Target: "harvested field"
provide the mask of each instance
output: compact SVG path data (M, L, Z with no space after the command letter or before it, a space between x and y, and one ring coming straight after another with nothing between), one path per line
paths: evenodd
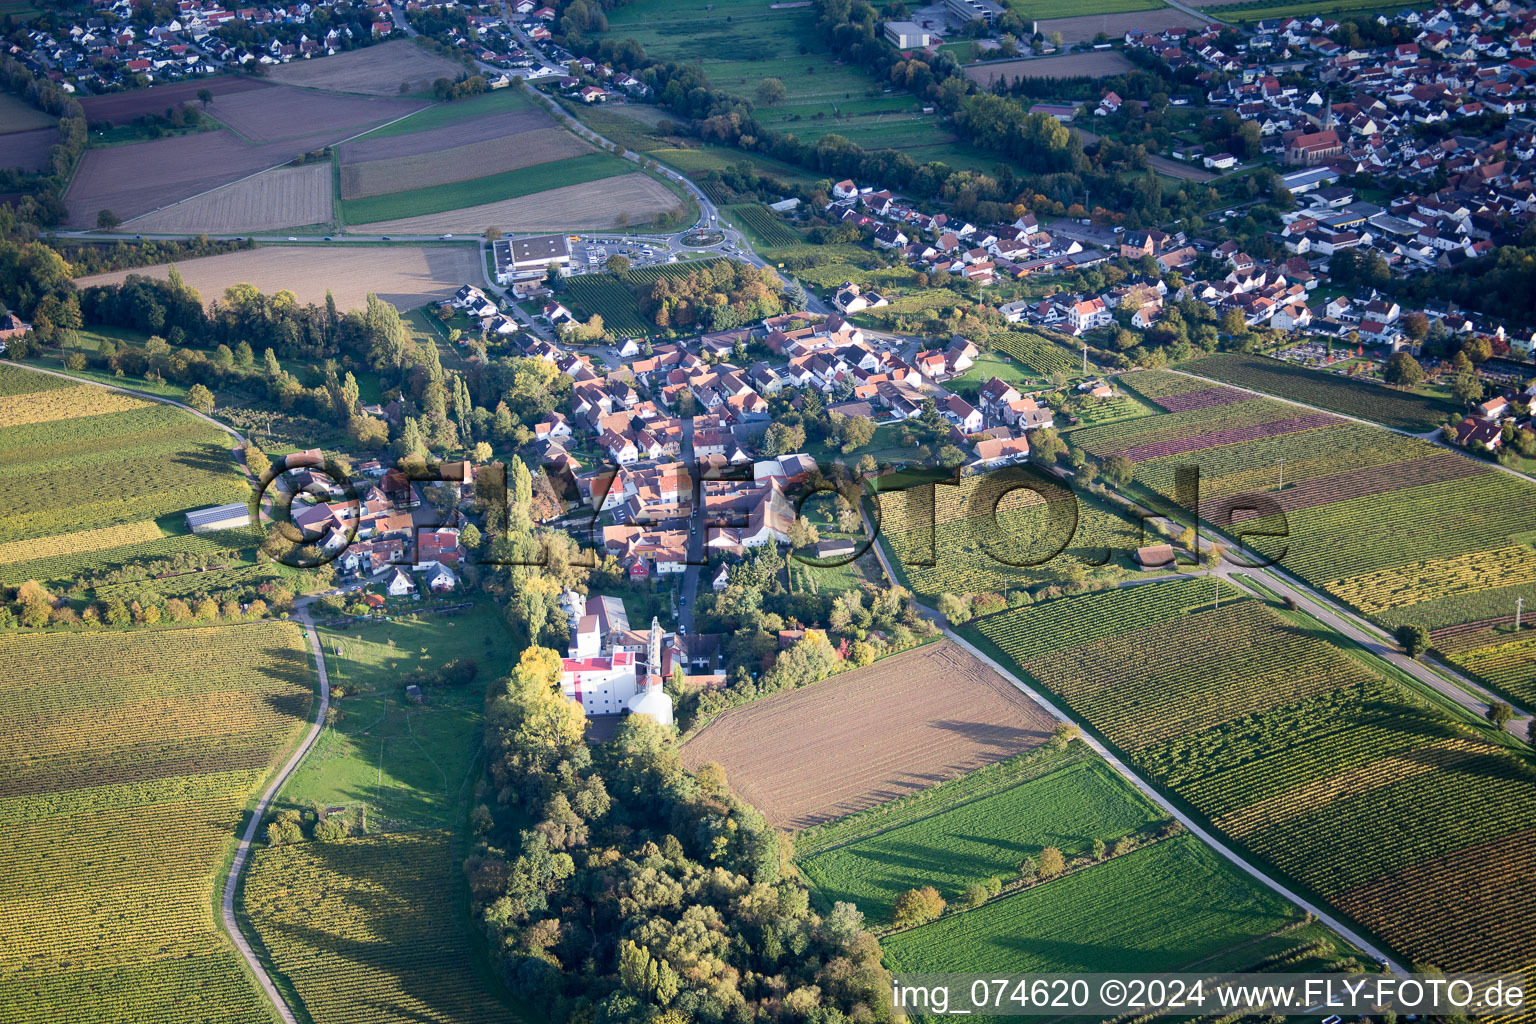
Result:
M563 129L551 127L420 154L344 165L341 174L341 195L343 199L354 199L462 181L592 152L592 148ZM403 136L391 141L410 141L417 136Z
M410 114L428 105L423 101L401 98L320 94L295 88L281 86L256 93L248 92L215 99L208 112L246 140L257 144L340 132L355 134Z
M0 150L4 150L4 157L0 159L0 167L38 173L48 168L51 149L57 141L58 133L56 128L48 127L28 131L8 133L0 137Z
M403 134L371 135L345 144L340 151L341 163L345 165L439 152L452 148L554 127L555 123L547 113L533 109L517 109ZM420 115L402 123L399 127L412 125L425 115Z
M1037 31L1048 37L1053 32L1060 31L1066 43L1091 41L1100 31L1111 37L1122 36L1129 30L1140 29L1154 34L1168 28L1190 27L1195 28L1210 24L1206 20L1192 16L1176 9L1169 7L1155 10L1040 20L1036 22Z
M57 124L57 119L25 102L18 97L7 93L0 93L0 134L25 132Z
M447 298L464 283L480 283L484 275L475 247L457 246L270 246L192 260L176 265L186 283L199 291L205 302L220 297L228 286L245 282L268 294L284 288L293 291L300 303L323 303L327 289L334 294L339 310L361 309L370 291L401 309L415 308L430 301ZM130 273L165 278L168 264L77 279L78 286L120 282Z
M457 62L431 54L403 39L355 50L329 57L292 62L273 69L268 77L275 82L302 87L383 96L398 96L402 83L409 83L408 92L429 88L436 78L457 76L463 68Z
M125 222L121 230L134 232L223 233L269 230L327 222L332 219L331 164L324 162L293 168L286 167L263 172L205 194Z
M123 221L140 216L288 162L300 153L341 141L347 133L312 136L304 140L251 145L241 141L230 131L214 131L135 144L86 151L66 196L70 227L94 227L99 209L110 209Z
M1011 684L955 643L944 640L797 691L776 695L723 714L681 749L682 762L692 770L709 761L723 765L732 788L778 828L804 828L874 806L1009 757L1047 740L1053 720Z
M1011 82L1016 78L1068 78L1084 76L1099 77L1120 74L1133 69L1134 65L1120 53L1110 50L1036 59L1025 59L978 65L966 68L966 76L988 89L1000 76Z
M629 224L638 225L654 219L657 215L681 206L681 201L661 184L639 172L582 184L553 189L525 197L440 213L368 224L369 232L409 234L427 234L444 232L477 233L492 225L513 232L548 230L595 230L615 227L621 214L627 214Z
M231 76L220 76L215 78L191 80L127 92L79 97L88 120L92 125L109 122L121 125L145 114L163 114L167 108L197 101L197 92L206 87L215 97L210 113L215 112L220 97L269 88L269 83L254 78Z

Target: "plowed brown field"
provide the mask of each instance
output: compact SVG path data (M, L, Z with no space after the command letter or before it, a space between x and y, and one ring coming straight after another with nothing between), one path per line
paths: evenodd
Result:
M1054 720L1009 682L957 644L943 640L797 691L773 696L723 714L681 749L682 762L692 770L711 761L723 766L732 789L780 828L800 829L877 805L1004 759L1046 741Z
M518 109L405 134L363 137L339 147L342 165L439 152L473 143L554 127L554 120L542 110Z
M271 230L318 224L332 219L331 165L323 161L295 168L278 168L255 175L205 194L125 222L120 229L126 232L225 233Z
M341 172L341 195L344 200L404 191L462 181L592 152L592 148L561 128L547 128L510 136L482 141L443 150L342 166Z
M404 311L451 296L463 283L482 284L484 272L476 247L467 245L439 246L387 246L269 246L187 261L175 265L187 284L198 290L205 303L222 297L225 288L238 283L250 283L267 295L282 289L293 291L300 303L323 303L328 289L333 293L340 310L361 309L370 291ZM165 279L169 265L162 264L77 279L77 285L120 283L131 273Z
M251 143L264 143L343 131L352 134L392 121L427 106L426 101L372 96L322 94L289 87L278 87L257 92L248 92L217 98L207 111Z
M491 225L506 231L573 230L598 230L617 226L623 214L629 225L638 225L654 219L659 213L681 207L681 201L659 183L639 172L555 189L524 197L447 212L367 224L367 231L387 234L479 233Z
M428 88L439 77L455 78L464 68L448 58L434 55L405 40L396 40L323 58L292 62L272 69L269 76L272 81L309 88L387 96L400 95L402 82L412 92Z
M237 76L220 76L215 78L192 80L125 92L82 97L80 101L90 124L108 122L123 124L145 114L163 114L168 109L184 104L199 104L196 93L207 88L215 97L213 102L216 107L220 97L270 88L269 83L253 78Z

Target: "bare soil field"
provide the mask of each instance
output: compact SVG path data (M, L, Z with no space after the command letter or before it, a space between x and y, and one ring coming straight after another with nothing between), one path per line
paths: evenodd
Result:
M543 110L526 109L509 111L412 133L355 140L341 147L340 156L343 165L433 153L474 143L551 128L555 126L553 119Z
M327 289L334 294L339 310L362 309L370 291L404 311L451 296L463 283L482 283L483 273L476 247L465 245L443 246L305 246L269 246L187 261L175 265L187 284L197 289L205 303L221 297L226 288L238 283L250 283L267 295L286 288L294 293L300 303L323 303ZM120 283L131 273L165 279L170 263L76 279L77 286Z
M0 167L13 168L31 172L47 170L51 150L58 137L57 128L48 127L29 131L13 132L0 136Z
M1210 23L1168 6L1162 9L1039 20L1036 30L1048 37L1052 32L1060 31L1066 43L1092 40L1100 31L1112 38L1119 36L1132 29L1142 29L1149 33L1156 33L1168 28L1187 27L1191 28L1200 27Z
M33 107L16 96L6 93L0 93L0 134L26 132L55 125L57 121L55 117Z
M462 181L592 152L589 146L561 128L547 128L512 136L487 140L436 152L344 165L341 171L341 196L345 200Z
M197 91L206 88L215 96L214 104L221 97L269 88L268 83L258 79L239 76L220 76L203 80L191 80L120 93L81 97L80 101L90 124L110 122L120 124L129 122L143 114L163 114L166 109L188 103L197 103Z
M207 111L245 139L257 144L339 132L356 134L404 116L429 105L423 100L319 93L285 86L279 86L259 92L247 92L215 99Z
M337 143L349 133L330 133L299 140L254 145L243 142L229 131L220 130L109 148L86 150L66 197L69 213L68 227L94 227L99 209L110 209L123 221L166 207L259 172L279 166L306 151Z
M967 67L965 71L967 76L984 87L989 87L1001 76L1010 82L1014 79L1092 77L1115 75L1134 69L1134 65L1121 54L1113 51L1097 51L1054 57L1008 61Z
M617 226L621 214L627 214L629 225L639 225L683 204L679 199L659 183L639 172L550 190L525 197L435 214L367 224L367 231L388 234L478 233L491 226L514 232L553 230L600 230Z
M315 163L295 168L279 168L263 172L199 196L125 222L119 230L126 232L185 233L230 233L271 230L322 223L333 219L330 163Z
M308 88L386 96L400 96L402 83L408 83L407 93L429 88L438 77L454 78L463 68L457 62L432 54L405 40L396 40L332 56L292 62L272 69L268 77L275 82Z
M773 696L722 714L681 749L682 762L692 771L708 761L722 764L733 791L759 809L776 828L799 829L868 808L1015 755L1048 740L1054 720L1011 684L956 643L945 639L797 691Z

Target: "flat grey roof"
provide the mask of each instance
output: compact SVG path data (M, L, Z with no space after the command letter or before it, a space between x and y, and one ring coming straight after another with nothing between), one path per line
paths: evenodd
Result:
M564 235L548 235L524 239L513 239L510 245L513 262L519 264L532 261L549 260L569 257L569 246L568 237Z

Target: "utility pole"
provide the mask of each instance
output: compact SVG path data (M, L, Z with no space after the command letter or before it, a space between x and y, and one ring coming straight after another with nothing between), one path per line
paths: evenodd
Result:
M1517 607L1514 624L1516 633L1520 630L1521 616L1523 608L1523 597L1517 597Z
M1086 339L1083 340L1082 355L1082 374L1085 378L1088 374L1088 356L1086 343Z
M1283 474L1285 458L1281 457L1279 460L1279 489L1283 492L1284 484Z

